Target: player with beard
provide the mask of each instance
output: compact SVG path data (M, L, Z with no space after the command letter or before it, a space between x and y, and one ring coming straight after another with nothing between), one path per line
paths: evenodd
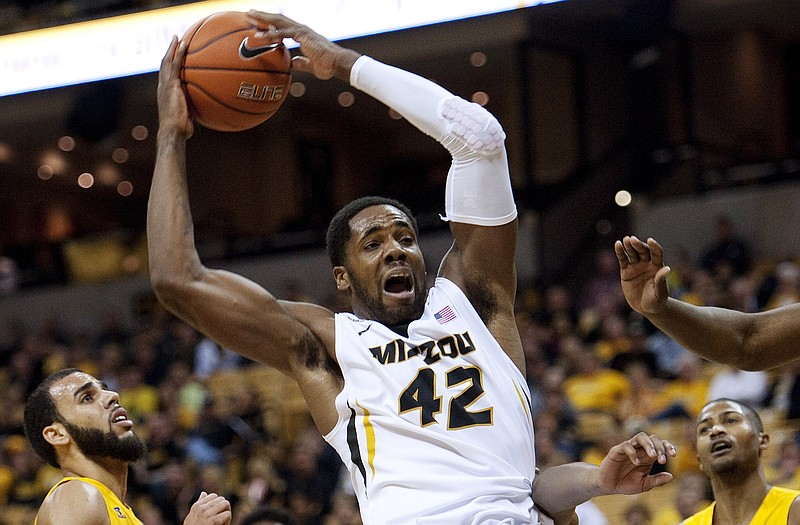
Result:
M736 524L767 525L800 524L800 491L770 486L766 481L761 461L762 455L769 445L769 436L765 433L761 418L753 408L741 402L728 399L717 399L706 404L697 418L696 439L698 460L702 470L710 479L715 500L710 506L685 520L681 525L723 525Z
M512 192L502 126L486 109L457 97L431 81L336 45L304 25L283 16L250 11L252 22L276 42L288 37L299 43L301 54L292 58L293 70L311 73L324 80L335 76L393 108L417 128L440 142L453 157L445 192L444 211L455 241L440 265L434 285L428 290L425 263L418 241L418 229L411 211L393 199L365 196L343 207L331 221L327 235L327 248L337 289L348 294L353 313L335 313L319 305L279 300L258 284L230 272L207 268L201 263L195 246L186 177L186 144L194 131L179 73L187 49L174 38L161 64L158 91L159 125L156 162L148 207L147 230L151 281L160 301L169 310L224 347L280 370L297 380L317 427L347 466L364 524L531 524L540 520L533 501L563 522L574 518L574 506L592 497L612 493L638 493L671 480L670 473L649 474L650 467L676 452L670 443L642 433L614 447L600 467L574 463L535 474L533 423L521 341L515 322L517 212Z
M125 501L127 485L128 464L142 458L146 451L145 443L133 432L133 425L124 408L120 406L118 393L107 390L97 379L77 369L65 369L52 374L42 381L27 400L24 413L25 431L34 449L46 462L62 471L64 478L50 490L39 510L34 525L132 525L141 523ZM231 520L230 504L226 499L215 494L201 493L184 520L184 525L228 525Z

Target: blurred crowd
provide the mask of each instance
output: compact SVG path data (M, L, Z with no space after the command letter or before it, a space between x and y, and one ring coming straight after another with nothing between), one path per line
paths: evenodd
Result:
M131 467L129 501L145 525L179 524L201 490L225 495L233 504L235 524L248 523L247 517L265 509L282 514L285 524L359 525L358 507L336 453L328 446L305 414L289 431L274 419L256 390L214 388L220 374L244 374L259 367L214 343L156 306L128 327L112 314L92 327L65 331L57 318L30 332L17 323L2 328L0 347L0 439L0 524L30 523L38 505L60 475L34 454L21 431L24 399L46 374L70 365L95 375L116 392L148 446L147 457ZM706 478L700 473L693 449L696 414L707 400L724 396L744 401L761 411L769 430L777 429L767 466L768 482L800 490L800 447L794 423L800 419L800 366L792 365L766 372L744 372L704 361L675 343L629 309L620 291L618 265L611 246L597 251L595 271L574 291L557 282L522 287L516 317L522 335L535 420L537 464L541 469L576 460L598 463L610 447L640 430L663 434L677 444L680 453L664 467L676 476L674 502L657 510L637 502L626 509L625 518L629 524L675 525L712 498ZM756 311L800 301L800 268L794 260L754 261L746 242L738 238L728 219L719 218L715 242L697 261L681 253L669 254L671 293L686 302ZM282 298L313 300L338 311L347 307L338 300L304 296L303 286L293 282ZM601 517L583 519L581 524L605 523Z

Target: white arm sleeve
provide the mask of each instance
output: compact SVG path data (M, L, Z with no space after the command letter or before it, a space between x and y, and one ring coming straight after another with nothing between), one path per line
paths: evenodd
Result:
M517 214L513 196L504 142L505 134L498 121L484 108L454 95L440 86L417 75L362 56L352 66L350 81L352 86L374 97L399 113L417 128L439 141L451 154L453 158L446 185L445 206L445 220L487 226L501 225L512 221Z

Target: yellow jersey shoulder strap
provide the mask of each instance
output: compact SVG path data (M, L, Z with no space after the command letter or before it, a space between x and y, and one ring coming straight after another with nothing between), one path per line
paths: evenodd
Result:
M800 491L778 487L772 487L768 493L751 521L751 525L763 525L786 524L788 520L788 516L790 508L794 500L800 495Z

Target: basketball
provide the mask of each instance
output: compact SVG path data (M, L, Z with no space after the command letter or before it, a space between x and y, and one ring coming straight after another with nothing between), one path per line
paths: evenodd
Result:
M181 72L181 79L192 117L195 121L208 128L219 131L241 131L253 128L270 118L280 107L288 94L291 77L290 67L291 55L284 45L259 36L260 31L243 12L225 11L205 17L190 27L181 39L188 46Z

